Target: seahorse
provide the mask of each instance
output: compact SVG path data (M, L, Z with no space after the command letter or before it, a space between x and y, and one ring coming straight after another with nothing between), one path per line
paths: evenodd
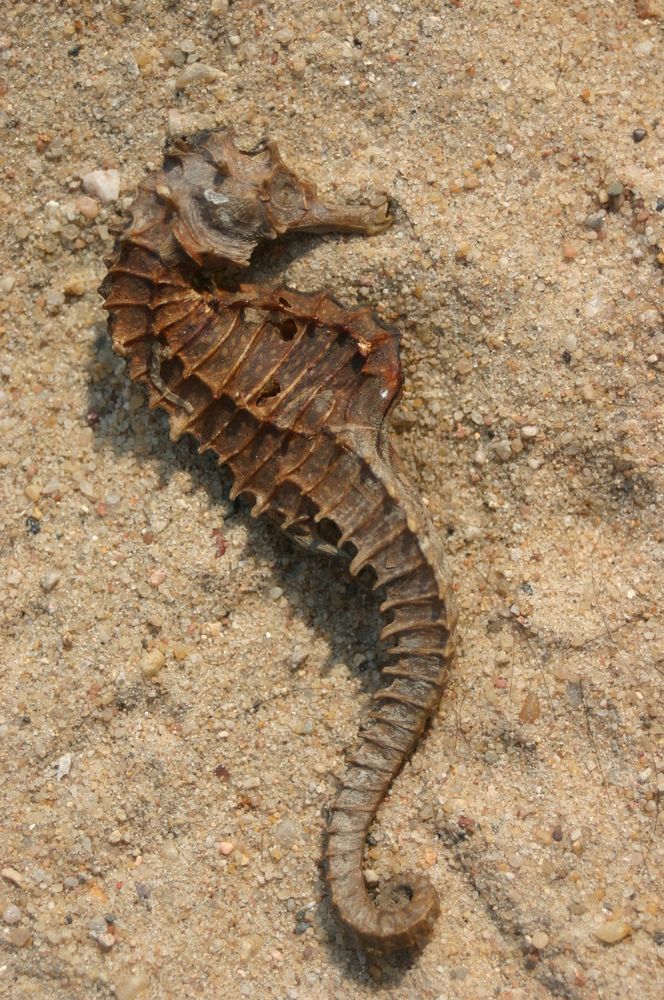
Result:
M238 148L230 129L200 132L167 144L163 166L143 182L101 288L115 351L128 360L129 377L147 388L150 407L167 411L173 440L186 432L197 439L200 451L212 450L233 476L232 496L250 497L252 515L266 514L290 537L307 548L349 556L352 576L370 566L386 623L380 637L390 641L381 687L332 807L327 831L326 868L331 902L340 920L369 954L425 946L440 908L437 892L424 876L405 874L386 883L377 903L370 898L362 872L365 837L386 792L438 707L454 652L453 637L456 618L451 579L429 517L387 436L387 420L401 393L403 378L399 355L400 330L381 322L368 306L347 309L326 292L303 293L287 287L232 283L228 275L244 272L257 245L287 233L334 231L376 236L393 223L386 197L377 205L335 205L319 199L315 187L285 165L274 142L265 140L246 152Z

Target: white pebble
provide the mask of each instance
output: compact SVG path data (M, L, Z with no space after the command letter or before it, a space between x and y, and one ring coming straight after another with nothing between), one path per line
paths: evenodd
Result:
M4 910L2 915L3 921L7 924L17 924L21 919L22 914L20 909L15 904L9 904Z
M69 774L71 769L72 757L72 753L66 753L60 757L56 764L56 774L55 776L58 781Z
M120 175L118 171L113 169L108 170L96 170L86 174L83 178L83 188L86 193L95 197L103 203L109 203L118 200L120 189Z
M52 591L58 583L62 575L56 570L48 570L42 578L41 582L41 586L44 592L48 593Z

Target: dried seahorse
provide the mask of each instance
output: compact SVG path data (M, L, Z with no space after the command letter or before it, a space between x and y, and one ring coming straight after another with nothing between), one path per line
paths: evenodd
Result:
M333 230L377 235L392 224L386 206L334 206L318 200L315 188L285 166L274 143L266 142L247 152L238 150L228 130L198 133L167 147L163 169L150 176L142 186L102 288L115 350L128 359L130 378L147 386L150 405L167 411L173 438L188 432L229 467L234 481L231 496L243 494L253 499L252 515L266 513L290 536L307 547L351 554L350 574L370 566L385 597L380 609L388 618L381 636L393 641L383 673L390 681L374 695L376 705L349 765L328 827L327 868L331 899L342 922L368 952L424 945L440 908L436 892L425 878L406 874L387 883L377 905L369 898L362 873L365 835L390 784L418 740L438 704L453 651L454 610L449 577L427 514L386 436L386 418L402 392L398 331L378 321L369 308L345 309L329 295L253 285L225 288L223 273L214 285L209 276L223 268L247 266L257 244L287 232Z

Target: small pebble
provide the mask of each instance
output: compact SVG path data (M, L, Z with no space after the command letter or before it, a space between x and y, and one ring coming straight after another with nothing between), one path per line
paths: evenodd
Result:
M5 879L18 887L22 887L24 883L24 876L15 869L7 866L6 868L2 869L1 875Z
M18 906L11 904L4 909L2 916L4 923L11 925L16 924L21 920L22 914Z
M659 19L664 17L664 6L660 0L636 0L636 12L639 17L643 19Z
M40 582L41 587L44 592L49 593L54 589L60 580L61 574L56 570L50 570L45 573Z
M120 190L120 173L116 170L111 169L107 170L95 170L85 175L82 180L84 192L96 198L103 203L109 203L114 202L118 199Z
M621 921L609 921L594 932L596 938L607 944L613 944L618 943L624 939L632 933L632 928L627 924Z
M51 290L46 293L45 302L46 310L52 315L57 315L66 300L63 292L54 290Z
M94 199L85 195L83 195L75 200L75 205L77 212L89 220L94 220L98 215L100 210L98 202Z
M122 842L123 838L123 835L121 831L115 828L108 836L108 840L112 845L116 845Z
M149 677L155 676L165 666L165 655L158 649L152 649L143 656L141 663L141 670L144 676Z
M283 46L287 46L293 41L295 36L293 31L289 27L285 27L278 30L274 33L274 38Z
M512 450L510 446L510 442L506 440L502 440L497 442L493 445L493 449L498 458L503 461L508 461L512 454Z
M235 848L235 843L227 841L223 841L219 843L219 852L224 856L230 856Z
M640 143L647 137L648 133L645 128L636 128L632 134L633 141L636 143Z
M546 948L550 940L549 936L546 932L542 931L538 931L533 934L532 938L532 942L533 946L539 950L542 950Z
M209 83L215 81L220 76L220 71L216 68L200 62L196 62L187 66L177 77L175 83L175 88L178 92L184 90L193 85Z
M88 923L88 936L98 944L102 951L109 951L115 943L115 936L109 932L106 920L102 917L95 917Z
M28 928L13 927L7 934L3 935L3 942L8 945L13 947L22 948L26 946L30 941L32 934L31 930Z
M66 753L60 757L56 763L56 772L55 776L58 781L70 774L72 759L72 753Z
M304 75L306 70L307 64L306 58L300 54L295 54L289 61L288 65L292 73L296 78L301 79Z
M585 226L590 230L597 232L601 231L604 225L606 216L604 212L600 211L586 217Z
M539 427L535 425L526 425L521 428L520 434L522 438L530 440L536 438L539 432Z
M256 955L262 946L263 940L258 934L248 934L243 936L239 940L239 954L240 960L244 962Z
M201 633L205 636L213 638L220 636L222 628L221 622L209 622L202 624Z
M315 727L314 720L310 718L301 719L296 719L292 725L293 732L297 735L309 735L313 732Z
M66 296L75 297L82 297L85 293L87 289L87 284L84 278L80 275L72 275L64 282L63 290Z
M540 706L538 697L536 692L530 692L527 693L520 709L518 718L522 723L531 724L539 718L540 712Z

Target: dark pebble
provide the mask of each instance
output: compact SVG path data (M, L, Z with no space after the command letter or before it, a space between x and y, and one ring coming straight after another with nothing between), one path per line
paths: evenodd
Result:
M29 534L36 535L40 533L41 529L41 525L40 520L32 516L27 516L25 519L25 523L27 530Z
M632 136L634 142L639 143L643 141L647 136L647 130L643 128L638 128L633 131Z

